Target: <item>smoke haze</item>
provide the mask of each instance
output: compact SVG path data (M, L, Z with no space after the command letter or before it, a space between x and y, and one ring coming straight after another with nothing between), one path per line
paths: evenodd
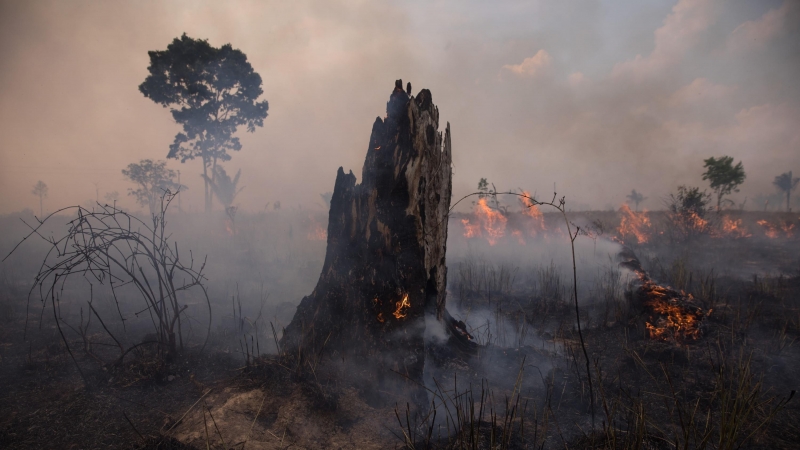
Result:
M382 115L395 78L411 81L414 93L427 87L453 131L454 199L474 190L479 178L486 177L500 189L521 188L549 195L554 185L574 209L618 207L633 187L649 198L641 206L659 209L660 199L680 184L701 185L702 159L726 154L743 161L748 177L736 199L774 192L772 178L791 169L800 172L800 57L800 5L790 1L681 0L677 2L602 1L479 2L254 2L157 2L7 1L0 3L0 98L0 213L38 208L38 199L29 191L40 178L51 187L44 210L84 202L118 190L123 207L136 208L120 169L143 158L164 159L178 128L167 111L140 94L137 88L147 75L148 50L162 50L183 32L217 46L228 43L243 51L263 80L264 98L270 102L269 116L255 133L238 132L244 146L226 165L230 174L241 168L244 190L237 201L244 210L262 211L267 202L281 201L284 207L324 209L319 194L332 190L336 168L352 169L358 178L374 117ZM182 200L184 209L202 210L201 163L169 161L189 188Z

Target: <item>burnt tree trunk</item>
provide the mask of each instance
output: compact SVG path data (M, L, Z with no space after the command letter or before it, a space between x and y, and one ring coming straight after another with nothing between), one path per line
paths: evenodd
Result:
M386 369L400 372L415 380L421 380L424 365L426 316L442 322L450 317L445 310L446 278L445 252L449 209L451 198L451 144L449 123L443 133L438 131L439 114L428 89L423 89L415 97L405 93L399 79L387 105L386 117L375 119L359 185L352 173L347 174L339 167L330 206L326 258L317 286L311 294L302 300L281 341L282 351L287 354L310 355L336 351L343 356Z

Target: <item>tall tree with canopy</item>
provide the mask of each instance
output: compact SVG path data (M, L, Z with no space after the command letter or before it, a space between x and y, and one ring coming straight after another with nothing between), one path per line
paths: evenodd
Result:
M702 179L710 182L711 189L715 192L717 199L717 210L720 211L723 197L733 192L739 192L738 186L742 184L746 177L741 160L734 167L733 162L733 157L727 156L723 156L719 158L711 157L704 160L704 166L707 170L703 174Z
M786 208L787 212L791 212L790 201L790 196L792 191L797 187L800 182L800 178L793 177L792 171L790 171L775 177L773 183L780 191L786 195Z
M212 185L218 172L216 168L219 161L227 161L231 159L230 151L238 151L242 147L238 137L233 137L239 126L245 126L248 132L254 132L256 127L261 127L268 114L268 101L256 101L262 93L262 78L253 69L244 53L228 44L217 48L210 45L206 40L194 39L184 34L179 38L174 39L165 51L149 51L150 63L148 76L138 89L144 96L165 107L169 107L175 121L183 127L183 132L178 133L170 147L167 157L185 161L200 158L203 164L205 211L211 211L213 194Z

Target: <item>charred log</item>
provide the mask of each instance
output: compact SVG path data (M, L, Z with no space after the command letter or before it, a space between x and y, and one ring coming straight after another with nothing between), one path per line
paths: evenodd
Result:
M347 174L339 167L330 204L326 258L316 289L302 300L281 341L281 350L299 355L333 352L346 357L399 372L414 380L421 380L425 355L424 335L427 315L445 325L451 325L445 310L447 269L445 263L448 215L451 198L451 143L449 123L442 134L439 130L439 113L428 90L423 88L415 97L404 91L401 79L397 81L386 107L386 118L375 118L359 185L352 172Z

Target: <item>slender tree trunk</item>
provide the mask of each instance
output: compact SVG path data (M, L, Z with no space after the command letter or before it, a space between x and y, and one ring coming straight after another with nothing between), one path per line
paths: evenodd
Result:
M216 183L216 175L217 157L214 157L211 169L211 181L210 186ZM213 205L214 192L212 188L209 193L209 203L211 209Z
M203 156L202 160L203 164L203 169L204 191L204 208L206 213L209 213L211 210L210 191L210 187L207 174L208 170L208 160L207 156Z
M43 195L40 194L39 196L40 198L40 216L43 216ZM788 201L787 199L787 203L788 205Z

